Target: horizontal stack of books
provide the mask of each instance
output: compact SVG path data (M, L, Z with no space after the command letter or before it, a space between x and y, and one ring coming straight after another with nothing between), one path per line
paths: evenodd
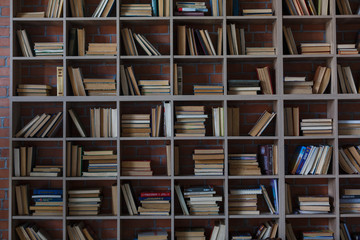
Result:
M273 10L271 9L243 9L243 16L272 16L273 14Z
M259 164L261 168L261 173L264 175L277 175L278 173L278 149L276 144L269 144L265 145L259 145L258 150L258 158Z
M34 163L33 162L34 156L33 156L35 151L33 147L22 147L18 148L14 148L13 160L14 164L14 176L16 177L20 177L30 176L30 172L32 171Z
M284 79L284 93L287 94L312 94L313 92L313 88L314 82L312 81L306 81L306 77L298 77L286 76Z
M57 42L35 42L34 45L35 56L63 56L63 43Z
M303 239L310 239L317 240L315 239L330 240L334 240L334 232L330 230L317 230L315 231L311 231L303 232ZM326 0L322 0L324 1Z
M116 80L114 79L108 79L90 78L84 78L83 80L84 86L88 96L116 96Z
M63 117L63 116L62 112L57 112L59 113L49 114L44 113L41 115L37 115L29 122L19 131L18 131L15 136L16 138L25 137L23 138L34 137L40 138L48 137L52 137L56 134L58 129L61 124Z
M68 232L69 239L75 239L78 237L82 239L95 239L96 235L90 227L85 225L84 222L79 222L75 223L69 224L67 226L67 234Z
M269 112L265 110L260 117L254 126L249 132L248 134L252 136L260 136L267 127L273 118L275 117L276 113L269 113Z
M286 3L290 14L293 15L298 15L302 16L307 15L328 15L329 4L329 0L322 0L318 2L316 0L316 2L312 0L305 1L287 0ZM318 3L317 8L314 3L314 2Z
M257 215L261 213L258 209L258 200L257 195L262 194L262 190L259 186L259 188L247 189L230 189L229 200L229 214L232 215Z
M33 192L31 199L32 198L35 204L35 205L30 206L30 211L35 211L31 214L34 216L62 216L63 212L63 190L61 189L34 189Z
M117 137L117 109L107 108L90 108L90 127L91 137L100 138L98 137L112 138Z
M186 203L190 210L190 214L193 215L218 215L220 210L220 205L216 202L221 202L223 201L222 196L215 196L216 192L212 186L199 186L197 187L189 187L184 189L184 199L188 199Z
M165 192L141 192L140 194L139 201L141 205L141 206L138 207L138 211L140 215L169 215L171 206L170 205L171 198L171 194L170 190Z
M137 17L152 16L152 9L151 4L121 4L120 12L120 16L123 17Z
M213 131L213 135L217 137L223 136L225 135L224 130L225 132L224 123L224 108L222 107L213 107L212 110L212 116L213 120L212 123Z
M344 67L338 64L337 66L337 70L339 83L340 88L339 88L341 93L358 93L355 82L350 66L346 66Z
M122 114L121 117L121 128L122 136L125 137L149 137L151 132L150 122L150 114Z
M26 223L21 224L16 227L15 230L19 239L52 239L48 233L42 229L38 227L35 223L26 222Z
M333 123L332 119L302 119L300 124L300 128L302 132L303 136L310 136L327 135L331 135L333 130Z
M356 49L356 44L338 44L337 47L339 56L340 55L355 55L359 54L357 47Z
M194 175L198 176L199 175L223 175L224 163L224 150L222 149L195 149L194 152L193 156L194 164Z
M260 81L261 87L263 94L270 94L270 95L274 94L274 90L270 74L270 70L268 66L265 67L256 69L258 77L258 78Z
M229 50L230 55L245 55L246 53L245 33L245 29L243 28L236 28L236 25L234 24L230 24L228 25L227 26L227 35Z
M359 174L360 172L360 146L347 146L339 149L339 162L341 169L343 169L346 173L351 174Z
M87 177L116 177L117 175L117 156L114 152L113 150L104 150L102 151L84 151L82 157L82 162L81 166L83 166L84 171L82 171L82 176ZM87 162L84 161L89 161ZM86 168L87 165L87 170Z
M46 12L42 11L43 12L21 12L17 13L16 17L23 18L45 18L43 17L52 18L60 18L63 10L63 5L64 1L56 0L49 0L47 4L47 7Z
M208 116L205 112L205 106L176 106L175 109L176 120L175 127L175 136L182 136L186 137L193 136L205 136L206 129L205 128L205 122Z
M298 146L293 157L292 166L289 170L291 174L303 175L314 174L327 174L329 169L333 151L333 147L328 145L322 145L318 146L310 145L308 146Z
M128 161L122 160L121 163L121 175L126 176L151 176L153 175L153 171L151 169L151 161L149 160L144 160L140 161L138 160L134 160Z
M98 215L99 213L102 197L100 196L101 192L101 188L96 188L92 189L84 189L72 190L68 190L68 205L69 215L74 216L83 216Z
M261 171L257 158L257 154L228 154L229 170L229 174L233 176L240 176L257 175L261 175Z
M117 55L117 44L115 43L89 43L88 46L88 51L86 51L86 55Z
M114 6L115 0L101 0L99 4L95 10L92 16L93 17L107 17L109 14L111 10Z
M141 95L170 95L170 87L169 80L139 80L138 83L141 89Z
M131 29L127 28L123 28L121 31L122 35L121 35L123 40L124 46L125 51L127 56L139 56L138 52L137 47L135 43L136 42L138 43L148 56L159 56L161 55L159 51L147 40L145 36L141 34L133 33Z
M299 213L302 214L318 214L329 213L331 209L330 208L330 198L327 196L300 196L298 197L299 207Z
M323 94L329 84L331 76L331 69L327 67L318 66L315 73L313 81L314 81L313 89L313 93L316 94Z
M360 189L344 189L344 194L341 196L340 201L340 212L344 214L351 213L360 213Z
M219 85L194 85L193 88L194 95L223 95L223 86Z
M44 84L19 84L17 90L18 96L50 96L50 91L52 88L51 86Z
M228 80L228 94L235 95L257 95L259 90L261 90L260 85L260 80L239 80L233 79L235 80Z
M298 52L295 40L293 36L292 30L291 27L289 27L283 26L283 31L285 38L286 43L288 48L289 53L292 55L298 54Z
M331 44L329 43L302 43L300 44L301 50L301 54L330 54L331 52Z
M246 47L246 55L275 55L276 53L276 48L274 47Z
M360 120L338 120L338 134L341 135L359 135L360 133Z
M29 209L28 190L28 185L19 185L15 186L15 193L17 210L17 214L20 215L29 215ZM34 199L35 202L39 201L35 199Z
M165 231L159 231L157 232L144 232L138 233L137 238L137 240L152 240L150 239L159 240L168 240L168 233Z
M174 14L177 16L204 16L205 13L208 12L208 9L204 2L176 2L176 11ZM212 15L215 16L217 15Z
M62 176L62 166L58 165L35 165L32 169L30 173L30 176L35 177L55 177Z
M176 239L185 240L194 240L192 239L200 240L204 240L206 239L205 234L205 229L203 228L190 228L192 229L177 230L175 231L175 235Z

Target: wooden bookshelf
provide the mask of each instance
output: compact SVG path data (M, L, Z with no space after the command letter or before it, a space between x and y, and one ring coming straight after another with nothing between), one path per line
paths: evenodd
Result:
M170 17L120 17L120 0L116 0L115 6L108 18L71 17L69 0L64 0L63 18L16 18L16 13L21 10L20 0L11 3L11 47L10 124L9 205L9 239L18 239L14 228L21 222L30 221L43 224L50 220L57 223L55 239L68 239L66 225L77 220L89 221L95 232L107 224L105 231L111 231L104 239L133 239L137 230L133 225L151 221L151 228L159 228L169 232L169 239L175 240L175 229L185 226L205 226L207 235L217 220L224 220L228 232L237 230L253 231L257 224L273 219L279 222L278 236L285 240L285 223L303 224L307 230L311 230L311 224L319 220L321 227L326 227L335 232L334 239L340 239L340 219L354 223L360 219L360 214L340 214L339 200L343 186L357 187L360 176L343 174L339 166L338 149L345 144L360 144L358 135L338 135L338 121L354 102L359 106L360 98L358 94L339 94L337 64L350 64L355 72L359 72L360 55L345 56L337 54L336 43L347 43L341 39L343 25L351 25L351 34L355 36L360 26L360 15L338 15L335 0L329 0L329 16L289 16L284 1L272 0L266 1L266 5L274 10L274 16L227 16L225 10L223 16L174 16L175 3L170 1ZM171 137L129 137L121 137L120 117L128 107L145 106L142 110L150 114L151 105L161 104L164 100L172 104L172 126L175 122L175 106L189 104L224 107L225 137L215 137L208 134L204 137L174 137L174 130ZM41 147L45 143L45 150L54 148L61 153L57 158L66 170L66 144L70 142L80 143L90 149L109 145L117 153L118 177L67 177L64 170L62 176L49 178L33 177L13 177L13 147L32 145ZM119 205L117 215L112 215L109 206L99 216L68 216L66 190L83 186L102 186L108 188L116 182L119 190L122 182L149 183L171 190L171 210L169 216L129 216L120 191L118 191ZM223 146L225 155L224 176L192 176L181 170L179 175L175 175L173 167L170 177L165 174L164 163L158 164L154 176L144 177L122 176L120 167L122 158L126 159L126 148L153 145L171 145L171 165L174 166L174 147L190 141L199 146ZM256 184L268 183L272 179L279 180L279 214L228 215L228 192L231 186L247 183ZM266 143L278 145L278 175L246 176L229 176L227 157L236 144L253 145ZM62 216L18 216L16 212L15 185L27 182L32 187L50 187L54 184L63 189L64 205ZM122 64L148 68L167 67L161 74L171 81L171 95L161 96L122 96L120 84L120 68ZM221 26L223 30L223 51L221 56L177 56L177 25ZM219 216L183 216L174 188L175 184L188 184L192 182L203 185L204 181L215 185L224 197ZM71 108L88 109L95 106L116 108L118 115L118 138L82 138L77 134L67 110ZM293 154L284 145L296 146L301 144L328 144L333 146L332 161L328 175L287 175L285 154ZM269 31L261 31L249 34L266 34L271 36L271 43L276 49L276 55L270 56L229 55L227 43L226 25L232 23L242 26L271 26ZM186 67L205 65L219 66L220 73L205 70L199 74L212 75L217 74L224 87L224 94L219 96L193 96L188 88L183 95L173 95L173 80L174 64L183 65L186 73L183 77L196 78ZM301 215L285 213L285 182L299 186L326 189L325 194L331 195L333 210L328 214ZM308 111L299 115L333 118L333 134L329 136L284 136L284 107L306 105ZM72 94L67 67L72 65L93 66L95 70L89 68L85 75L112 76L116 79L117 91L116 96L79 97ZM252 113L258 115L267 108L277 113L267 134L257 137L247 136L249 122L238 136L229 136L227 129L227 107L244 107L248 109L248 105L257 107ZM331 82L324 94L301 95L285 94L283 80L285 74L294 73L294 65L300 67L309 63L313 66L300 72L310 76L314 73L317 65L331 67ZM274 95L227 95L228 76L237 76L248 70L254 75L258 66L270 66L275 78ZM318 41L332 44L331 54L321 55L289 55L284 49L282 26L302 27L303 32L296 30L297 36L305 33L304 40L311 40L315 36L305 31L311 31L312 26L325 37ZM158 36L151 31L160 27L164 31L155 46L160 47L161 56L126 56L120 34L121 27L140 28L136 32ZM88 31L87 42L108 42L117 43L117 56L68 56L69 29L79 26L98 31ZM61 130L52 138L14 138L16 132L30 120L31 115L45 112L52 113L61 110L64 115ZM15 30L20 28L29 29L28 36L34 34L37 41L64 41L64 57L22 57ZM16 95L17 84L32 81L39 84L49 83L55 87L55 93L45 97L21 97ZM56 96L56 70L56 66L64 66L64 96ZM358 107L354 107L352 119L360 119ZM250 1L240 1L240 8L245 8ZM249 228L236 228L238 224L249 224ZM237 66L244 70L233 71L230 66ZM111 202L109 195L107 190L104 200ZM187 88L195 83L186 80ZM211 132L211 124L207 124L207 132ZM224 11L228 1L223 0ZM41 78L30 76L37 73ZM245 116L250 112L239 112ZM97 225L98 220L102 221L102 225ZM243 69L251 66L252 70ZM264 109L258 110L259 104ZM228 233L226 239L231 239Z

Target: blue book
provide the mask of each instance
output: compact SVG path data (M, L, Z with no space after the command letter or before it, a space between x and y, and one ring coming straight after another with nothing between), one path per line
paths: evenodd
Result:
M294 169L298 164L301 160L304 153L306 149L306 146L298 146L296 149L294 156L294 161L293 161L294 163L291 170L289 171L293 174L295 174L295 172L293 172L297 169Z
M219 0L217 0L217 14L214 16L220 16L219 7Z
M233 0L233 16L239 16L239 1L237 0Z
M63 202L63 198L34 198L33 200L36 202Z
M345 199L341 198L343 199L340 199L340 203L360 203L360 199L358 198L354 198L350 199L352 198Z
M277 180L275 179L273 179L271 183L272 188L273 192L274 205L275 209L275 213L278 214L279 214L279 204L278 191L278 187Z
M356 198L360 198L360 195L344 195L340 198L344 199L353 198L351 199Z
M171 199L171 197L139 197L139 201L150 200L159 201L163 200L166 201L170 201Z
M33 192L34 195L61 195L63 194L63 190L61 189L34 189Z
M307 159L312 148L312 146L307 146L305 151L301 159L298 167L296 171L296 174L300 174L301 171Z
M158 1L156 0L152 0L152 10L153 16L158 16Z

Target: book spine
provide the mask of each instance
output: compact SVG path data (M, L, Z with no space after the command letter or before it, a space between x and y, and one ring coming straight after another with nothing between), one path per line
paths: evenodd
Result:
M300 174L301 170L303 167L305 163L305 161L306 161L311 149L313 148L311 146L307 146L309 147L306 147L306 149L300 161L300 163L296 171L296 174Z
M158 9L158 0L152 0L152 8L153 16L159 16Z
M237 0L232 0L233 2L233 16L239 16L239 1Z
M63 200L63 198L33 198L33 201L36 202L62 202Z
M63 190L61 189L34 189L33 192L34 195L44 195L48 194L53 195L61 195L63 194Z
M159 201L163 200L166 201L171 200L171 199L170 195L169 197L140 197L138 198L140 202L141 201L148 200L148 201L152 200L155 201Z
M153 192L154 193L147 192L149 193L143 192L140 195L140 197L170 197L171 195L171 193L169 192L163 193L159 193Z

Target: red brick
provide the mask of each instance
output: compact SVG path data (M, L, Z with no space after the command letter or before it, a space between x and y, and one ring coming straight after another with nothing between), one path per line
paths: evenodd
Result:
M1 15L4 16L10 16L10 8L2 8L1 11Z
M10 74L10 69L7 67L0 67L0 76L9 76Z

